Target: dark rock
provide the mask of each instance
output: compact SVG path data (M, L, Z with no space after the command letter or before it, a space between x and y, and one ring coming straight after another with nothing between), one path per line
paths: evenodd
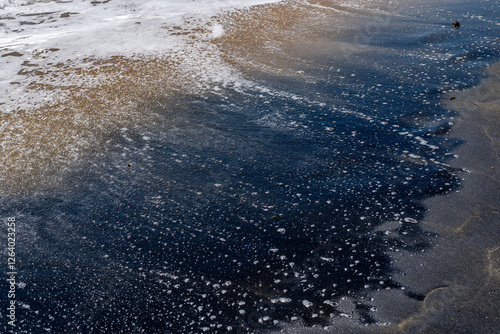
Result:
M457 30L460 26L460 24L457 20L456 22L452 23L452 26L456 28Z

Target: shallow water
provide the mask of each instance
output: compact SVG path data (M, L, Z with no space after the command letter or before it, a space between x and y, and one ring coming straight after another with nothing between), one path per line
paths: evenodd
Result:
M64 161L51 170L51 186L12 197L6 188L1 208L2 217L16 217L18 232L18 280L23 283L17 290L19 332L42 333L146 333L255 332L277 329L286 322L326 326L342 317L375 327L386 323L378 315L375 291L401 291L411 300L424 298L392 277L400 271L390 254L425 252L438 236L419 228L426 211L421 200L459 189L461 172L447 165L461 139L445 137L457 115L441 106L442 93L475 85L482 76L480 69L498 58L498 10L493 2L429 4L425 5L347 2L343 5L312 1L274 5L221 17L224 36L205 45L220 53L215 61L235 77L220 81L205 75L206 87L195 91L166 91L141 100L125 121L94 121L105 129L75 163ZM267 26L266 19L276 11L290 15ZM246 15L245 30L251 37L239 31L238 23ZM450 24L459 17L463 26L456 31ZM241 47L251 39L253 48ZM361 27L355 22L376 22Z

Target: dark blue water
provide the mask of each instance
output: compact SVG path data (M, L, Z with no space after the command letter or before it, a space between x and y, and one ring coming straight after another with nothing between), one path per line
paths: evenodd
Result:
M459 171L447 165L461 139L446 137L457 114L440 106L444 91L470 87L482 79L481 69L498 58L498 27L495 2L462 3L446 11L408 9L407 16L392 17L374 31L364 32L366 50L347 57L331 52L331 56L308 54L309 66L302 77L286 79L258 72L251 78L257 85L243 90L226 88L219 94L179 97L175 104L147 109L162 120L146 129L125 129L109 134L106 146L69 175L60 190L3 201L2 216L16 216L21 231L18 237L19 280L27 285L18 289L19 333L195 333L254 332L276 328L284 322L300 319L307 325L325 325L334 317L353 317L368 325L380 322L370 292L402 288L408 298L420 300L424 298L393 279L395 269L390 252L426 252L438 236L421 229L418 222L426 216L423 199L459 189ZM355 301L355 314L345 314L336 306L346 296ZM376 227L392 221L397 227L388 235ZM449 24L461 16L463 26L457 30ZM484 19L466 18L468 10ZM6 295L5 285L0 292Z

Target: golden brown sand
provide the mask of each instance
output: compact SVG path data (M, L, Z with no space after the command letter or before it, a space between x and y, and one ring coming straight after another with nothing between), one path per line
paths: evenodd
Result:
M338 1L318 0L304 2L288 2L264 6L256 10L240 11L220 18L226 32L224 36L214 41L223 52L223 56L226 61L244 72L251 71L262 71L268 74L272 73L285 76L301 75L308 66L308 60L312 55L320 57L325 54L342 56L343 51L353 52L341 38L343 32L340 27L345 27L350 25L345 21L352 20L352 8L343 8ZM383 4L382 0L374 3Z

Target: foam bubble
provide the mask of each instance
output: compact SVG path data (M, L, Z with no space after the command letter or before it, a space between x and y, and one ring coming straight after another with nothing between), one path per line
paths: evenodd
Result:
M212 29L212 34L213 38L219 38L223 36L224 34L224 29L222 25L220 24L215 24Z

